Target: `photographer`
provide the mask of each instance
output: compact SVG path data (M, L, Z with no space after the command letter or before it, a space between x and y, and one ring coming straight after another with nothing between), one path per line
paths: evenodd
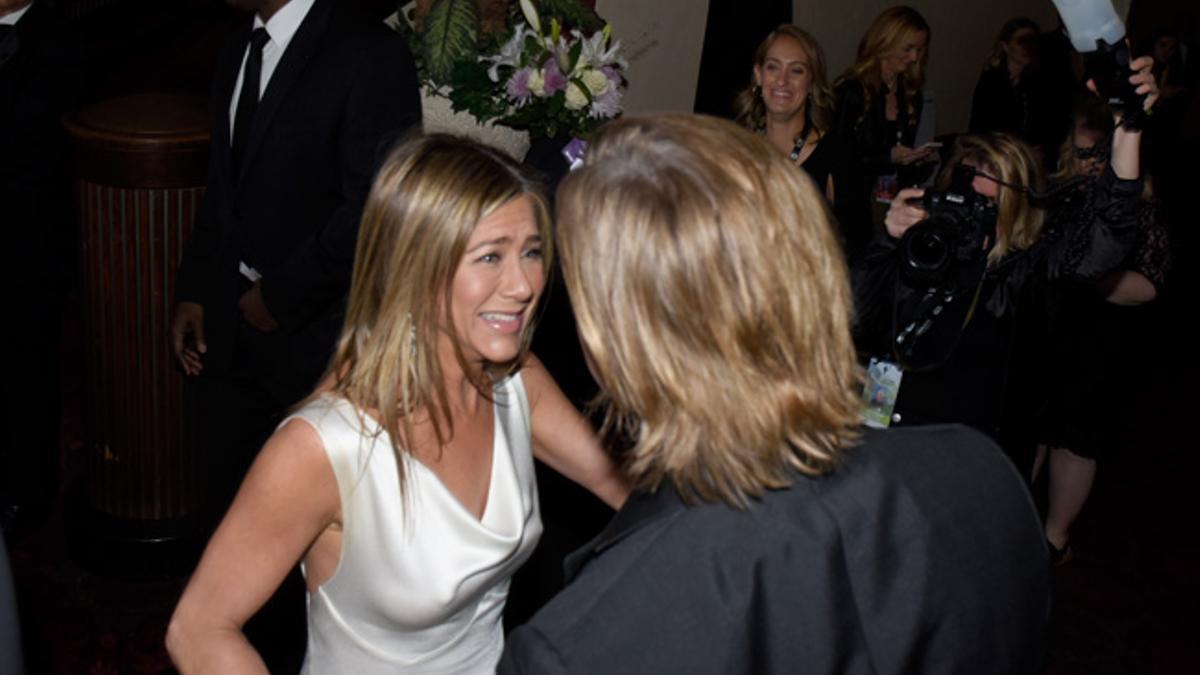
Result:
M965 423L990 435L1011 451L1026 444L1033 397L1025 396L1039 368L1025 360L1023 345L1034 345L1043 324L1051 285L1094 280L1123 261L1134 241L1141 185L1138 158L1141 133L1134 114L1114 132L1111 164L1093 186L1081 208L1045 210L1029 196L1042 188L1038 166L1028 146L1006 133L960 137L938 190L902 189L884 219L888 236L878 239L854 275L857 315L857 340L861 353L877 362L870 375L890 368L885 420L893 424ZM1148 111L1157 97L1149 57L1130 63L1135 101Z

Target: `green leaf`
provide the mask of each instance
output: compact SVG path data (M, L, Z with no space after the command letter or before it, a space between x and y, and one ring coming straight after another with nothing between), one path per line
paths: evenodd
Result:
M582 79L577 77L578 78L571 78L569 82L576 84L584 94L589 105L594 101L592 94Z
M586 35L602 29L606 23L589 7L580 0L539 0L539 8L542 16L548 16L561 17L568 26L579 30Z
M565 74L569 74L574 71L575 66L578 62L581 53L583 42L582 40L577 40L568 52L568 63L564 65L562 69Z
M451 77L455 63L466 58L475 59L479 19L476 0L434 0L425 24L421 51L427 77L437 84L447 83Z

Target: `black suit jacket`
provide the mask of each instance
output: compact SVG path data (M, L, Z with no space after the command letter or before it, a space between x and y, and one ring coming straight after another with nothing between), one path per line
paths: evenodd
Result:
M17 49L0 67L0 219L3 223L4 253L0 255L0 278L5 289L36 289L40 292L71 274L76 266L72 205L66 161L67 145L61 117L75 108L81 86L83 58L76 35L43 0L35 1L14 27Z
M237 264L242 260L261 272L265 303L281 328L254 343L266 360L263 369L300 369L308 380L320 373L332 347L348 287L361 212L374 172L390 144L421 117L415 66L402 39L380 22L337 0L316 0L284 53L261 98L253 123L240 176L231 175L229 106L252 26L249 19L221 52L211 95L213 136L207 192L179 273L177 299L198 302L205 307L206 371L228 369L233 337L241 320L236 304L243 287Z
M671 487L633 496L602 535L567 561L570 584L532 619L510 635L499 673L992 673L1008 675L1038 671L1049 608L1048 560L1038 516L1020 477L996 447L981 435L958 425L887 431L869 431L834 474L816 480L798 476L790 489L771 491L744 511L721 505L686 505Z

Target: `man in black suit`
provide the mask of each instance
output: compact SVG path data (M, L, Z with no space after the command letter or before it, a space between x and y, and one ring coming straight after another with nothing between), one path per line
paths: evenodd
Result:
M200 375L198 420L203 487L210 515L220 517L254 456L288 407L310 393L327 362L340 324L362 206L377 162L390 142L420 119L418 88L413 62L401 38L377 21L339 0L230 0L232 4L255 12L220 55L212 92L213 136L207 192L179 272L177 306L171 332L176 352L187 374ZM243 85L257 80L260 97Z
M45 0L0 0L0 221L3 225L4 253L0 261L0 284L5 302L5 329L0 332L0 351L6 358L0 426L0 522L13 542L52 505L57 489L59 386L59 342L63 302L75 268L74 233L62 116L75 108L82 79L78 40Z
M212 91L213 123L207 191L180 268L172 338L176 353L186 373L197 376L197 437L205 529L211 529L226 510L256 453L290 407L310 393L328 363L342 318L362 208L375 169L390 143L421 118L415 66L402 38L346 0L229 0L231 5L255 11L220 54ZM294 671L303 653L304 615L302 583L295 572L245 630L273 672Z

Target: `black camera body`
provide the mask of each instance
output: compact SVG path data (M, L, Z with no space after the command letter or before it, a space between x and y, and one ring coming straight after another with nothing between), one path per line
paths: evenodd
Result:
M950 186L944 190L927 190L915 204L928 212L928 218L910 227L901 238L899 245L903 274L908 278L923 285L943 285L951 281L953 269L961 264L980 260L994 244L997 213L996 206L987 198L976 193L971 185L976 173L972 167L960 165L954 169Z
M1083 54L1085 73L1085 77L1093 81L1102 100L1116 110L1135 110L1141 107L1144 97L1136 93L1134 85L1129 82L1131 55L1128 45L1122 40L1115 44L1110 44L1098 38L1096 50Z

